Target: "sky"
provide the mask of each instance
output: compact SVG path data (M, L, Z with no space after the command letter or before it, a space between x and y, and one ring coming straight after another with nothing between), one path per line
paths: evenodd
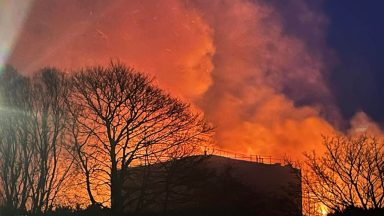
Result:
M384 6L384 2L379 0L369 2L369 4L364 4L360 1L355 0L349 1L327 1L324 6L325 12L330 20L327 38L327 44L337 52L339 62L334 69L330 78L330 85L337 99L337 103L341 110L345 118L349 118L357 111L362 110L382 125L384 118L384 102L382 99L384 91L384 62L382 58L384 55L384 31L383 24L384 18L381 10Z
M10 64L24 74L30 74L45 66L54 66L74 74L77 68L98 64L106 65L112 59L118 59L126 64L155 77L158 85L180 98L193 104L216 128L216 142L220 147L245 153L282 157L287 155L300 157L303 151L318 149L321 144L321 135L352 134L364 130L382 134L380 126L384 121L384 102L381 98L384 62L380 58L384 52L381 10L384 3L379 0L364 4L356 0L320 0L316 1L294 0L166 0L162 1L148 0L118 0L106 2L102 0L1 0L0 43L0 64Z

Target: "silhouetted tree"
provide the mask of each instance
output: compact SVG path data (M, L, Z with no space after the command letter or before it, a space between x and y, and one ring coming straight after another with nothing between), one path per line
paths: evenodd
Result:
M67 92L66 80L64 74L54 69L47 68L30 77L23 77L15 71L7 69L1 76L1 108L0 141L0 162L1 172L0 176L3 198L6 207L12 209L29 210L35 213L45 212L51 209L67 175L72 165L71 158L66 155L66 107L64 102Z
M379 208L366 210L361 208L355 207L348 207L342 211L337 211L333 213L327 214L327 216L380 216L384 215L384 210L383 208Z
M67 150L68 140L66 139L67 131L66 129L67 119L65 100L68 94L67 82L64 74L55 69L46 68L32 77L32 87L29 93L31 96L31 104L32 108L31 115L31 134L34 147L34 156L31 162L33 166L30 176L31 198L31 211L37 213L41 211L46 211L52 208L55 200L60 188L65 180L65 178L72 166L73 161L69 156Z
M120 215L122 208L122 184L126 176L127 168L136 163L145 156L161 154L181 145L194 145L206 142L210 135L211 129L200 114L193 113L189 105L169 95L154 85L151 79L145 75L123 65L112 63L107 67L95 67L84 69L75 74L71 80L72 88L70 99L74 106L81 109L77 114L77 123L81 131L90 136L88 142L80 149L87 154L79 153L85 157L89 157L89 153L98 157L92 162L98 164L97 174L90 178L99 186L103 185L109 188L111 209L114 215Z
M370 137L363 135L358 137L346 137L342 136L330 137L324 137L325 153L319 156L314 153L310 154L306 154L306 165L308 169L303 172L303 182L305 186L313 196L315 202L319 202L326 206L333 211L341 211L348 207L359 207L366 210L373 208L375 209L382 208L384 203L384 142L374 137Z
M81 130L83 128L78 124L78 120L81 108L72 103L72 101L67 98L66 101L67 107L69 107L69 118L68 129L70 136L72 146L70 151L75 161L75 165L80 172L83 176L87 194L91 205L94 206L101 205L97 202L92 190L93 186L91 179L93 175L99 167L97 156L96 152L87 151L85 150L87 145L90 145L91 139L91 134Z
M0 109L0 183L2 201L5 209L9 211L14 211L18 209L26 210L26 205L30 190L28 181L30 164L28 163L32 158L32 149L31 137L29 132L30 120L29 116L31 111L29 94L30 86L30 81L26 78L17 73L17 71L10 67L8 67L2 71L0 82L0 95L1 100Z

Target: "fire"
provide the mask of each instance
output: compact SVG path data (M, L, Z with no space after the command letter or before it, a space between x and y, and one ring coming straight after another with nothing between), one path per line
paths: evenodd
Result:
M320 205L320 211L323 216L326 216L329 212L328 213L328 208L326 206L322 205Z

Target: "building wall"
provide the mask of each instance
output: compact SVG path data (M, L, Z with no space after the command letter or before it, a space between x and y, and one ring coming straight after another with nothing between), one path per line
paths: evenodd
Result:
M137 215L221 215L257 215L290 216L301 215L301 184L299 171L289 166L271 165L237 160L216 156L202 157L191 157L159 164L134 168L129 171L130 175L125 184L125 211Z

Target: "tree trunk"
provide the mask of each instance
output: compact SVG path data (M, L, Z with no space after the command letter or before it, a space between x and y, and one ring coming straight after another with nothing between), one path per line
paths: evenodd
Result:
M112 152L111 153L112 164L111 171L111 207L112 215L114 216L118 216L122 215L122 189L120 179L118 175L117 163L116 158L114 151Z

